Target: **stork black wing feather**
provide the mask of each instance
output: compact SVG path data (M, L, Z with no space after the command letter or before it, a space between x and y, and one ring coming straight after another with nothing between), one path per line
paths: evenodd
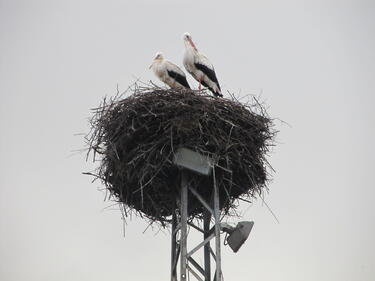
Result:
M216 83L219 89L220 91L221 89L219 83L217 79L215 71L212 69L203 64L198 63L194 63L197 69L198 69L207 75L208 78L215 83Z
M190 87L186 79L186 77L172 70L167 70L168 75L182 85L187 88L190 89Z

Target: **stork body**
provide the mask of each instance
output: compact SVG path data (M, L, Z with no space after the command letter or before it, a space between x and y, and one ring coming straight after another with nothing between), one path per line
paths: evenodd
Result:
M191 89L186 79L185 73L176 65L169 61L165 59L161 53L157 53L155 57L153 62L150 67L154 72L157 77L163 82L172 88L184 88Z
M205 56L199 52L192 40L190 34L186 33L184 34L185 52L183 62L185 68L199 83L199 90L202 85L206 87L216 96L222 97L221 89L213 66L206 56Z

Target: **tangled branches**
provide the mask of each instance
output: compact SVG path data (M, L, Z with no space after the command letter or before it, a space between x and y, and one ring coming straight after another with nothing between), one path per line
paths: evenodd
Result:
M275 133L271 119L267 115L263 106L254 99L253 104L243 104L235 100L216 98L203 91L197 91L177 89L164 89L153 86L147 87L136 86L131 91L131 95L125 98L118 96L108 101L104 100L100 107L95 109L91 122L91 131L86 137L89 147L89 153L94 154L94 161L99 161L99 168L90 174L100 179L117 201L123 204L125 212L134 211L152 220L164 223L177 207L179 195L179 169L172 163L174 152L180 147L185 147L215 159L215 179L219 189L221 210L224 215L236 210L238 198L251 199L264 190L268 179L266 155L270 148ZM190 175L190 185L204 198L209 201L211 197L213 176ZM189 193L189 218L201 217L203 206ZM98 160L95 155L100 155Z

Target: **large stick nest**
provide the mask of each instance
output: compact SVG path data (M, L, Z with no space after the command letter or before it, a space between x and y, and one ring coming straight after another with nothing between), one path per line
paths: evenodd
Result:
M99 107L95 109L91 122L91 132L86 136L89 146L89 153L93 154L94 161L99 161L99 167L91 174L100 179L115 200L121 203L126 215L131 210L154 221L165 223L179 204L179 168L173 164L173 157L176 150L182 146L208 156L215 160L214 172L209 176L203 176L190 172L189 183L206 201L210 202L213 189L214 176L219 190L221 211L224 215L233 214L238 205L238 199L250 200L265 189L269 174L267 169L271 168L266 160L266 155L273 143L274 134L273 125L264 108L255 98L245 104L241 103L232 96L232 100L214 97L204 91L159 88L154 86L141 87L137 85L129 90L130 94L117 95L109 100L105 99ZM189 218L200 218L204 208L195 197L189 193Z

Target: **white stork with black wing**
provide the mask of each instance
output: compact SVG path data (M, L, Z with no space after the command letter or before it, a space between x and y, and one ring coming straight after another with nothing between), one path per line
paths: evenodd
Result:
M155 57L153 62L150 66L154 72L157 77L163 82L172 88L184 88L191 89L186 79L186 75L178 66L167 60L163 57L162 53L158 52Z
M189 73L199 82L199 89L201 89L201 85L206 87L216 96L222 97L221 89L213 66L209 60L204 55L199 52L194 43L190 34L186 32L183 37L185 45L185 52L183 62L184 66Z

